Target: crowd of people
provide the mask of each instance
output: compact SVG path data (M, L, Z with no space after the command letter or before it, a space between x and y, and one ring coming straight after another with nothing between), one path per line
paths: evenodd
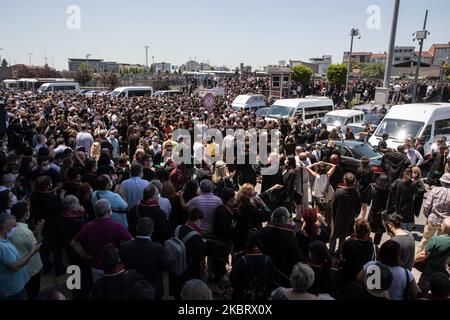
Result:
M343 172L340 151L333 142L342 138L337 130L330 132L318 120L306 125L296 118L278 122L269 122L248 111L234 111L229 105L236 94L265 91L267 84L264 80L242 80L230 78L225 81L227 96L217 99L214 109L209 111L204 108L202 99L189 92L175 98L136 97L132 98L89 97L68 93L52 93L45 95L26 95L20 92L2 91L8 118L8 128L2 139L0 163L0 296L4 299L144 300L179 299L190 300L231 299L243 301L296 300L447 299L449 291L450 219L450 174L446 141L437 141L431 157L425 161L421 142L410 140L396 150L387 149L384 136L377 149L383 153L383 174L373 172L368 158L363 158L357 172ZM280 144L278 150L268 150L268 160L256 163L227 163L225 158L211 163L206 156L222 155L223 147L206 135L194 136L200 127L200 132L213 128L227 136L226 129L279 129ZM66 274L67 266L75 266L81 269L81 286L68 292L54 291L42 292L40 285L44 276ZM190 143L182 138L176 140L171 134L177 129L185 129L191 134L190 147L194 158L200 154L200 164L178 163L174 160L177 145ZM417 252L411 231L422 206L427 221L423 239ZM374 289L367 284L374 266L380 269L381 287ZM275 175L261 175L261 170L275 161L281 165ZM245 159L249 159L254 151L245 143ZM411 271L415 266L423 275L416 281ZM427 178L421 178L421 168L430 168ZM231 137L228 141L236 149L236 138ZM392 239L382 242L385 233ZM425 182L434 188L428 190Z

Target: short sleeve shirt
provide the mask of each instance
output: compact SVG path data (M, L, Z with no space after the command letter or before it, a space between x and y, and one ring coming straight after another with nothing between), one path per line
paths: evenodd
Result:
M9 266L18 260L22 258L17 250L13 244L8 240L2 238L0 241L0 296L4 297L8 297L16 294L23 290L25 286L29 279L29 276L26 268L24 267L15 272L10 269Z

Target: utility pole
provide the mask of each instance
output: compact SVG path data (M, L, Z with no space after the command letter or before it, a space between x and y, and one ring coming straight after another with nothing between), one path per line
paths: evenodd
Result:
M48 62L48 56L47 58L46 53L44 50L44 55L45 65L43 66L47 66L48 65L47 60Z
M392 71L392 67L394 59L394 51L396 38L398 19L399 14L400 0L395 0L393 19L392 24L391 31L389 48L385 71L384 85L385 89L390 87L390 83Z
M359 40L361 37L359 30L359 29L352 28L350 33L351 41L350 50L349 55L347 72L346 83L346 90L348 93L349 82L350 74L351 62L352 58L353 50L354 37L357 36Z
M1 55L0 53L0 64L2 62ZM2 48L0 48L0 51L5 50Z
M412 103L418 102L417 101L417 91L418 81L420 70L420 66L422 58L423 45L424 41L430 33L426 30L427 21L428 17L428 10L426 10L424 23L423 28L423 30L419 31L412 35L415 36L414 41L418 40L420 45L419 53L417 61L415 76L414 82L412 90Z
M31 67L32 66L31 59L32 53L29 53L29 66Z

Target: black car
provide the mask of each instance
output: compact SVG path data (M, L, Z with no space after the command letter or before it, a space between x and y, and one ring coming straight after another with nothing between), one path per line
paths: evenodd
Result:
M372 171L376 176L381 174L382 172L381 164L382 154L375 151L367 144L359 141L351 140L344 140L342 141L335 141L335 145L341 155L341 166L346 174L348 172L356 173L358 168L361 166L361 158L365 156L369 157L371 159L370 164ZM328 141L322 141L322 145L325 146L328 144ZM315 149L315 144L313 144L313 149Z

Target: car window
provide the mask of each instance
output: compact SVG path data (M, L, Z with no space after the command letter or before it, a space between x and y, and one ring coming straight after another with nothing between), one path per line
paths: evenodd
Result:
M445 119L436 121L435 124L435 128L434 135L445 135L450 133L450 117L449 119Z
M425 143L429 141L431 137L432 127L431 123L430 125L428 125L424 131L424 133L422 135L423 142Z
M341 156L348 157L353 157L353 156L349 149L345 146L341 145L337 145L337 148L338 150L341 154Z

